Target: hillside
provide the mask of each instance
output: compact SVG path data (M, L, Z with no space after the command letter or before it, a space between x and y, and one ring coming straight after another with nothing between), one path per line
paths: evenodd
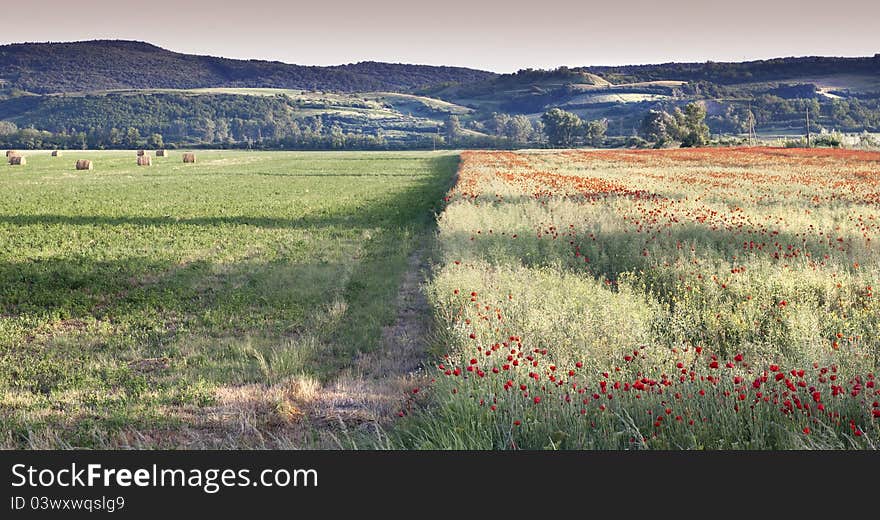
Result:
M59 44L20 44L0 46L0 145L16 148L65 147L117 148L146 142L147 137L158 133L168 145L316 149L335 148L381 149L396 148L545 146L546 142L540 116L552 108L560 108L605 128L606 144L622 145L641 132L643 120L652 111L674 112L690 102L700 102L706 107L708 128L716 136L744 136L753 118L757 132L764 136L797 136L805 133L805 111L811 112L811 131L880 132L880 54L871 58L805 57L734 63L669 63L656 65L565 67L549 70L526 69L502 75L471 69L368 62L330 67L313 67L179 54L146 43L123 41L95 41ZM449 140L447 123L453 116L460 120ZM135 132L141 139L122 137Z
M492 77L493 73L464 68L366 62L328 67L304 66L257 60L240 60L175 53L144 42L98 40L72 43L27 43L0 46L0 84L6 83L6 87L39 94L116 89L227 87L265 87L353 92L358 91L388 91L403 92L432 85L480 81Z
M228 146L244 143L260 146L290 147L310 149L337 148L391 148L432 147L444 120L451 115L467 115L470 109L436 99L407 94L380 92L360 94L262 88L207 88L186 90L168 89L138 89L47 95L19 96L0 101L0 120L21 128L19 143L13 146L22 148L65 147L114 148L139 146L126 135L133 128L143 139L153 134L161 134L163 142L178 145L218 144ZM0 144L5 140L0 130Z
M806 77L820 77L844 74L873 76L880 81L880 53L871 58L813 57L796 57L737 62L672 63L648 65L608 66L596 66L584 67L578 70L595 74L615 83L654 81L675 78L688 82L705 81L725 85L765 82L793 81Z
M671 110L692 101L703 101L709 110L708 124L714 133L737 134L746 132L749 107L754 115L758 130L767 133L789 133L803 130L803 115L808 105L814 116L815 130L828 129L855 132L880 130L880 54L871 58L839 58L827 57L785 58L739 63L679 63L610 67L559 68L554 70L524 70L471 83L423 89L421 93L473 108L476 118L489 119L494 112L525 115L534 121L546 110L556 107L572 112L587 120L607 120L609 135L631 135L636 132L645 114L651 110Z

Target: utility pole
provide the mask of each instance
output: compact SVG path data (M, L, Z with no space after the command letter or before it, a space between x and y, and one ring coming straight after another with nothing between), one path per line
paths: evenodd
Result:
M754 116L752 110L751 102L749 102L748 107L748 120L749 142L749 147L753 146L753 135L754 137L754 141L757 142L757 139L754 122Z
M809 106L807 106L806 109L806 142L807 148L811 148L811 136L810 127L809 110Z

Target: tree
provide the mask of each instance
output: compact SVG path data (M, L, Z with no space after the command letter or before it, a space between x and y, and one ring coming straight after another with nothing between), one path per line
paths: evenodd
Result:
M705 121L707 112L705 107L702 103L696 102L692 102L685 106L683 117L683 125L680 125L682 146L688 147L703 146L709 142L709 128Z
M109 144L113 147L118 147L123 143L124 137L122 131L115 127L112 127L109 133L108 140Z
M569 147L575 144L575 140L580 130L582 123L579 117L575 114L556 108L554 108L542 114L541 119L544 124L545 130L549 143L553 146Z
M594 147L599 147L604 144L608 126L608 122L605 118L601 120L596 120L588 122L585 126L585 130L584 134L586 143Z
M0 136L6 136L14 134L18 131L18 127L12 122L0 120Z
M164 148L164 143L163 136L158 133L154 133L149 136L147 146L151 148L159 149Z
M503 130L506 137L512 142L519 145L527 143L532 135L532 125L530 120L525 115L517 115L508 119Z
M546 132L544 123L539 119L537 119L532 122L532 139L537 143L542 145L546 143Z
M451 144L455 143L461 133L461 124L458 116L453 114L448 117L444 124L444 131L447 141L447 143Z
M650 110L645 116L642 121L639 133L646 140L653 143L658 147L666 146L676 140L679 134L679 128L678 123L675 118L665 111L654 110Z
M337 149L341 149L345 147L345 136L341 127L338 123L334 122L330 129L330 144L332 148Z
M230 130L228 121L224 118L220 118L220 119L216 121L215 128L215 135L214 140L221 142L228 142L232 140L230 134Z
M127 147L132 148L138 148L140 145L140 134L138 128L129 127L126 133L124 142Z
M511 118L509 115L502 113L494 113L492 119L489 124L495 135L500 138L505 136L506 128Z

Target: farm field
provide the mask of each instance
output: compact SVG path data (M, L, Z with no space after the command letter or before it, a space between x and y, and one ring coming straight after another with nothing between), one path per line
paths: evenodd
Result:
M880 447L880 389L875 377L880 349L880 307L876 292L880 275L880 153L827 150L742 148L640 151L463 152L458 181L439 220L438 263L427 289L436 322L434 382L412 390L418 397L401 415L394 439L399 447L471 449L873 449Z
M457 165L457 155L446 153L278 153L199 151L197 164L183 164L177 150L167 158L154 157L152 167L137 167L133 152L67 152L55 159L46 152L26 152L27 166L0 166L0 445L7 448L298 447L348 447L342 434L326 427L342 414L366 422L388 413L390 389L371 386L378 369L363 361L388 348L399 307L398 292L428 248L435 216ZM74 171L73 164L79 157L95 160L94 171Z

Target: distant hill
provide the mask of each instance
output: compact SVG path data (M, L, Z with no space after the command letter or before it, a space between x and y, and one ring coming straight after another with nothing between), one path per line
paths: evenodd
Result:
M474 109L472 118L487 120L495 113L522 114L535 121L546 110L556 107L572 112L587 120L606 120L609 124L608 133L624 136L634 134L649 110L672 110L689 102L698 101L706 103L709 113L708 124L714 133L741 134L747 130L749 109L754 115L758 130L767 133L796 133L803 130L804 109L809 105L817 128L855 132L880 130L880 55L861 58L817 57L783 58L737 63L670 63L654 65L563 67L553 70L526 69L474 82L423 89L420 93Z
M484 80L496 76L489 72L457 67L415 65L368 62L327 67L292 65L279 62L233 59L176 53L144 42L113 40L98 40L72 43L25 43L0 46L0 86L41 94L98 90L164 88L182 89L212 87L260 87L351 92L360 91L382 91L405 92L434 85L464 83Z
M795 57L739 62L668 63L651 65L599 66L584 67L576 70L592 73L610 80L614 83L655 81L667 79L676 79L686 81L704 81L724 85L760 82L771 82L788 81L805 77L816 77L846 74L853 75L873 75L880 80L880 53L872 57L845 58L839 57Z
M0 146L25 149L55 147L119 148L161 139L170 146L210 146L333 149L359 148L382 149L396 148L545 146L541 115L557 107L606 128L607 144L624 145L641 132L646 115L653 111L674 112L690 102L700 102L707 110L706 122L714 136L744 136L752 125L761 136L801 136L805 131L805 113L810 112L811 132L880 132L880 55L862 58L813 57L783 58L737 63L671 63L651 65L563 67L552 70L524 69L508 75L463 68L368 62L327 67L303 66L256 60L240 60L175 53L146 43L127 41L94 41L73 43L0 45Z

